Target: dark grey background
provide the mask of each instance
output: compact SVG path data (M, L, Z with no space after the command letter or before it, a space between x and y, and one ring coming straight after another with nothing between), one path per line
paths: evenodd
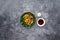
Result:
M60 0L0 0L0 40L60 40ZM42 16L40 17L43 17L45 19L46 23L44 27L40 28L39 28L36 23L31 29L27 29L23 27L20 23L20 16L25 12L32 12L36 17L36 21L38 19L37 14L37 13L41 12Z

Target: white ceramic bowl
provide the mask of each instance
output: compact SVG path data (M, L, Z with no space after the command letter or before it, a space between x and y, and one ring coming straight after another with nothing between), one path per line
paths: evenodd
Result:
M44 18L40 18L38 20L37 18L37 24L40 28L41 27L45 25L45 21ZM44 20L43 21L43 24L41 26L38 22L40 19Z

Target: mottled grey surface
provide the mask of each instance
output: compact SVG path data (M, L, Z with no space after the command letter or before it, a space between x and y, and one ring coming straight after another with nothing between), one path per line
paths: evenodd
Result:
M0 0L0 40L60 40L60 0ZM42 14L41 18L42 16L46 21L46 23L44 27L40 28L39 28L36 23L31 29L27 29L23 27L20 23L20 16L25 12L27 11L32 12L36 17L36 19L38 19L37 14L39 12L43 13Z

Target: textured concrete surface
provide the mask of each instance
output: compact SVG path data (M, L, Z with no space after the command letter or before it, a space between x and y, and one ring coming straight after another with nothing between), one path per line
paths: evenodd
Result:
M60 0L0 0L0 40L60 40ZM39 28L36 23L31 29L27 29L23 27L20 23L20 16L25 12L27 11L31 12L36 16L36 20L37 18L38 20L37 13L41 12L42 14L41 18L42 16L46 21L46 23L44 27L40 28Z

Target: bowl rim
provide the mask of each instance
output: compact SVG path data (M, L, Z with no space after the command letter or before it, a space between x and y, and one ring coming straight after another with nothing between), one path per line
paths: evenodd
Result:
M28 26L24 26L27 25L25 23L23 24L22 25L27 28L31 28L36 22L36 18L34 14L31 12L25 12L21 15L20 19L20 24L22 21L21 20L23 20L23 16L26 14L31 14L33 16L34 20L32 21L34 21L31 25L27 27Z
M45 24L45 19L44 18L38 18L37 21L37 25L40 27L44 26ZM38 22L40 19L42 19L44 22L41 26Z

